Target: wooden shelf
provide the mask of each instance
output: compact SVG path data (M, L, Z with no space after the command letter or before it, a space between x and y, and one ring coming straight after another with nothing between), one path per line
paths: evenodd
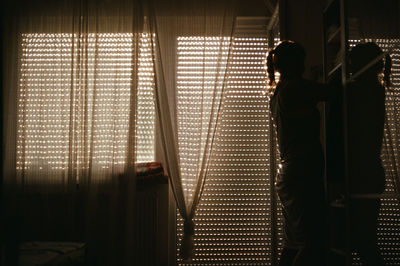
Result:
M328 36L327 41L328 45L330 43L340 43L340 35L341 29L340 27L338 28L332 33Z
M345 208L346 205L344 203L338 202L331 202L330 205L330 207L339 208Z
M332 75L342 67L342 63L338 63L334 68L333 66L333 69L328 72L328 77L332 76Z
M346 256L346 252L344 250L337 248L331 248L330 251L334 253L342 256Z
M344 89L348 77L347 68L348 30L345 0L326 0L327 4L323 14L323 18L324 66L324 81L331 82L340 89ZM329 252L335 262L340 262L340 265L351 266L351 252L347 248L347 243L350 243L350 213L352 209L350 204L353 200L344 181L348 178L348 173L342 169L334 169L334 164L328 166L326 180L327 192L329 197L328 202L329 216L332 220L329 226L331 231L330 234ZM334 182L330 176L334 173L341 176L339 182ZM329 155L329 149L336 153L335 147L327 146L326 148ZM343 99L341 94L337 104L339 105ZM327 139L334 137L334 133L330 136L326 134ZM366 195L354 195L357 197L366 197ZM332 224L337 222L338 225ZM324 117L328 120L328 116ZM347 147L343 147L345 151Z
M328 9L336 8L338 8L333 6L337 5L337 1L335 0L328 0L325 8L323 12L326 13L330 10Z

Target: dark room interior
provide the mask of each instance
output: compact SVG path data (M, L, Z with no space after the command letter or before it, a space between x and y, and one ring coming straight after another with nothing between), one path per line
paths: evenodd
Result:
M400 265L400 1L395 0L14 0L6 0L1 3L2 170L0 188L0 265L9 266L128 266L261 265L279 266L302 265L307 266Z

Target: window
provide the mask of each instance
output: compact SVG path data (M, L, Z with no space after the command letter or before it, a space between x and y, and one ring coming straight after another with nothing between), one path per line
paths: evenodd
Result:
M55 34L35 33L33 34L22 34L22 50L20 83L18 101L17 170L42 170L57 171L67 169L70 156L76 157L76 167L86 168L90 157L93 164L101 168L120 167L124 165L126 155L129 124L131 87L133 67L134 33L120 33L88 34L80 38L75 34ZM141 34L139 42L138 78L137 135L137 161L154 161L154 133L155 115L153 99L153 82L154 76L148 34Z
M202 98L199 94L204 93L204 100L210 103L215 80L218 86L223 86L221 76L226 75L227 85L222 108L222 115L215 142L215 151L205 186L194 221L196 225L195 243L196 253L191 265L271 265L275 243L273 239L276 230L272 216L274 211L272 205L270 170L270 126L268 114L267 97L264 92L266 84L265 57L267 50L267 39L262 37L234 37L232 47L233 61L228 64L228 69L220 69L218 75L217 56L221 40L223 53L222 61L227 60L228 38L216 37L180 37L178 41L178 70L177 74L178 86L178 114L182 119L178 129L179 141L187 145L180 145L180 152L183 178L190 179L192 174L184 165L190 162L191 149L197 149L190 142L191 127L196 125L201 115L200 110L190 110L196 114L192 117L184 117L185 111L196 106L192 104ZM178 213L178 244L182 237L183 223ZM202 85L207 89L201 91ZM182 181L189 184L189 180ZM180 265L185 265L180 260Z

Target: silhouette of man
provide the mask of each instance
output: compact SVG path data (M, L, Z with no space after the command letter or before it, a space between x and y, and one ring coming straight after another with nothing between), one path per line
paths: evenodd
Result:
M327 100L329 91L327 86L307 80L302 77L304 71L305 51L301 45L292 41L284 41L268 54L267 62L270 86L275 82L274 71L280 72L280 77L270 101L270 108L276 130L281 160L281 166L279 170L275 186L282 205L282 210L284 218L284 243L279 265L284 266L288 265L321 266L325 264L325 233L326 217L323 178L323 169L324 161L322 147L320 141L320 116L317 106L318 102Z
M352 196L350 208L351 218L351 233L352 247L357 250L363 264L378 266L384 265L377 243L377 231L380 202L379 194L383 193L385 186L385 176L380 157L382 145L385 111L385 88L379 78L384 66L382 59L365 71L347 86L348 134L348 147L350 192ZM356 45L352 50L349 55L351 72L355 74L373 60L384 53L375 43L370 42ZM372 194L370 198L353 198L358 194Z

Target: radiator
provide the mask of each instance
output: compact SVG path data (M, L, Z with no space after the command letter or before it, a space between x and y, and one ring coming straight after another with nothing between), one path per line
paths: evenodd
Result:
M160 184L148 183L146 184L137 184L136 203L136 215L135 220L136 234L135 241L136 265L145 266L168 266L168 236L169 225L168 210L168 184Z

